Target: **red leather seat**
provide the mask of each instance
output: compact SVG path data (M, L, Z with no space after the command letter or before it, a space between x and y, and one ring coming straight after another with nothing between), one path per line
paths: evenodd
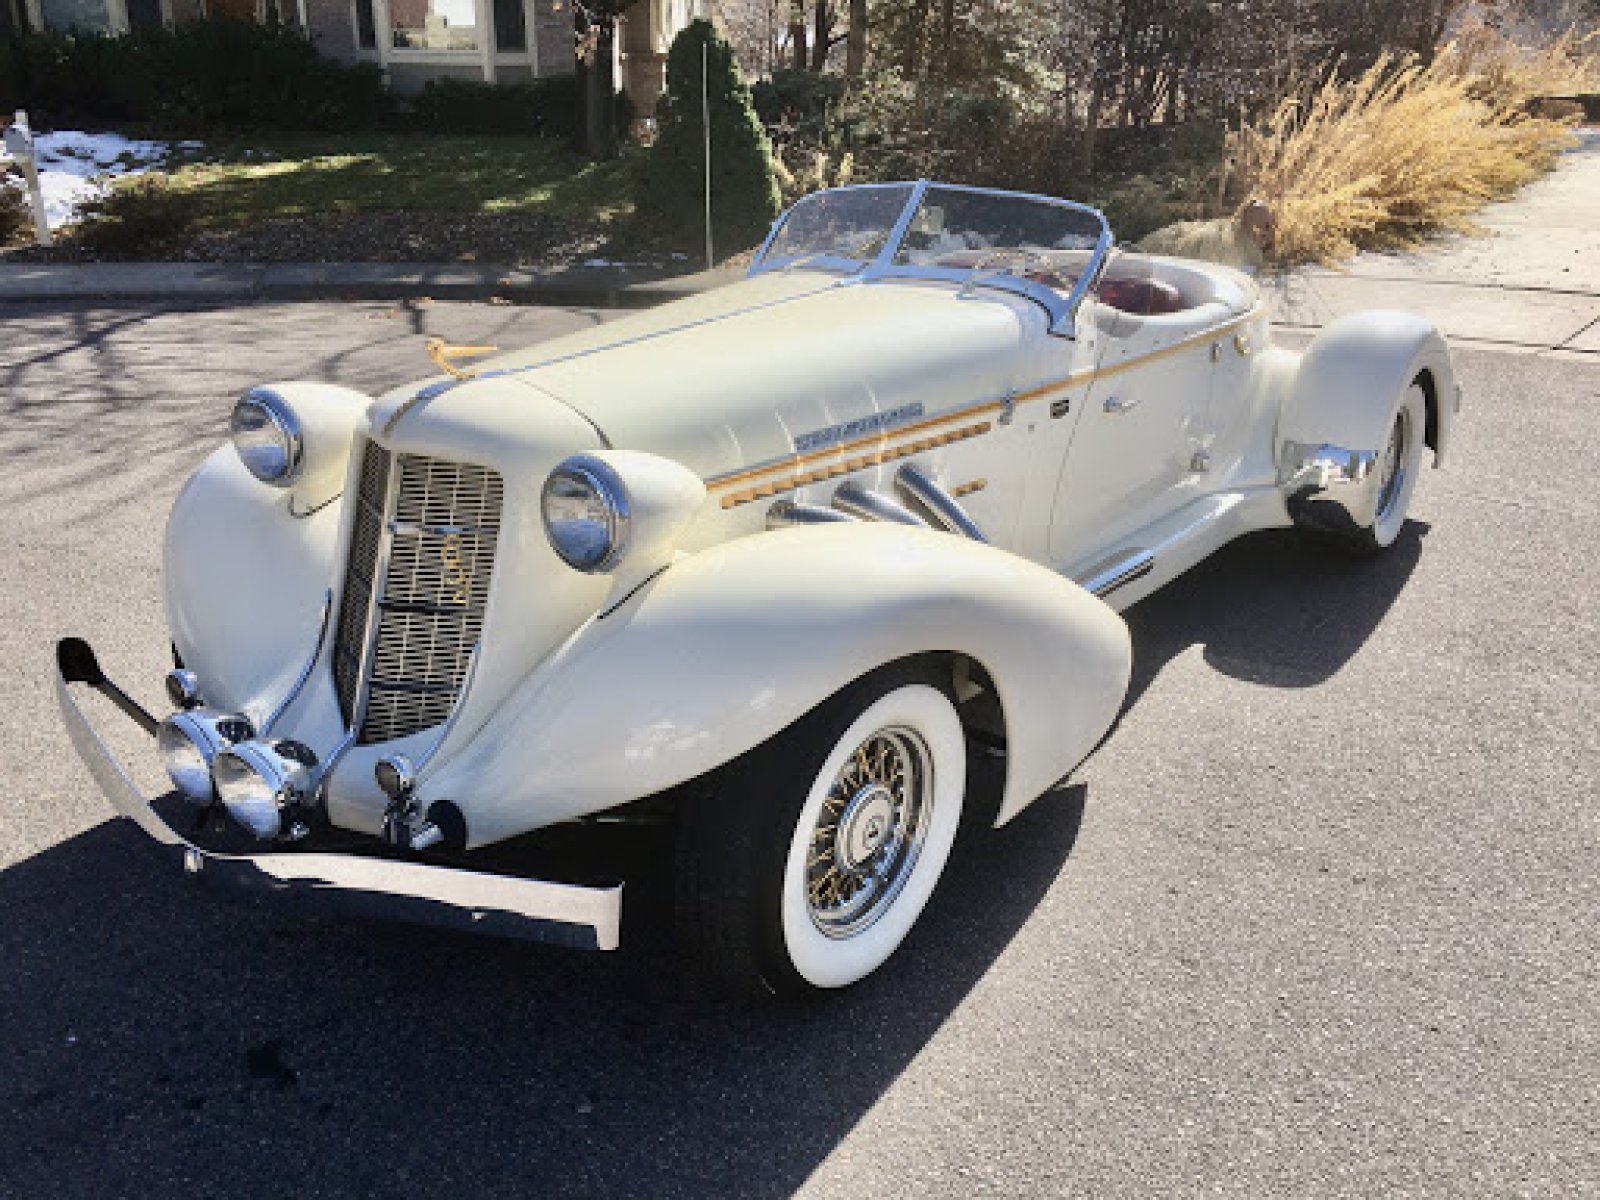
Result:
M1132 315L1163 315L1182 311L1185 307L1181 292L1175 286L1160 280L1145 278L1121 278L1103 281L1098 292L1100 302Z

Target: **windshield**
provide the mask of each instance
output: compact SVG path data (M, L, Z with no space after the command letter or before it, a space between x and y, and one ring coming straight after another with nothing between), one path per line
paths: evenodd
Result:
M828 270L847 269L869 281L886 277L949 281L972 287L996 288L1024 294L1049 310L1052 330L1064 330L1111 249L1111 234L1101 213L1087 207L1042 196L923 182L912 184L859 185L814 193L798 201L782 219L750 267L750 274L802 266Z
M927 187L893 259L896 264L959 268L992 268L1031 278L1055 287L1068 286L1099 242L1104 222L1092 211L1016 195L1001 195L937 186Z
M845 188L815 193L797 202L762 255L765 260L792 260L821 256L853 260L871 260L881 253L914 192L913 184Z

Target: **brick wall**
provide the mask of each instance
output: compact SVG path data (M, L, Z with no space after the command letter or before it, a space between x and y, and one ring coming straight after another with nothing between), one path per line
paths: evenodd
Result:
M570 0L537 0L535 7L534 31L537 47L537 74L543 76L572 74L576 68L573 18Z

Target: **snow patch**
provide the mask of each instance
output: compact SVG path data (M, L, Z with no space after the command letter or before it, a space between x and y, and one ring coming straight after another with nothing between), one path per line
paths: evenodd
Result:
M176 151L193 152L203 148L203 143L193 141L171 142L127 138L117 134L66 130L34 135L34 147L49 225L56 228L75 219L81 205L105 195L114 177L139 174L164 164ZM13 187L20 185L20 179L10 178Z

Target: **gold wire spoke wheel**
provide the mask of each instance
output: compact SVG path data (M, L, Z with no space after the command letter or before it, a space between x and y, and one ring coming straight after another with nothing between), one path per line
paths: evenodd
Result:
M910 729L896 726L877 731L856 748L835 777L812 830L806 873L807 904L813 924L826 936L837 939L851 937L872 925L890 908L914 870L926 835L932 810L933 779L931 754L922 738Z

